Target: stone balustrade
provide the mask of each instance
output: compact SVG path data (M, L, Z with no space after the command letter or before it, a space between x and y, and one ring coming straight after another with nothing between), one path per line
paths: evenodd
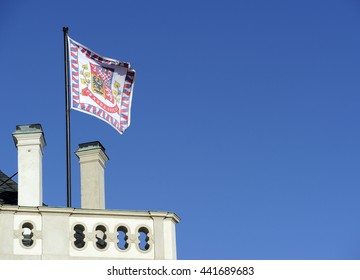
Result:
M179 218L175 213L150 211L132 211L114 210L41 207L34 207L3 205L0 208L0 258L7 259L116 259L176 259L176 245L175 224L179 222Z

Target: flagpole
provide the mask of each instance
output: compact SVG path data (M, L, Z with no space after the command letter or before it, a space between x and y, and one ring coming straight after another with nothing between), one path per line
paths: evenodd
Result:
M64 51L65 73L65 94L66 126L66 159L67 181L67 207L71 207L71 164L70 143L70 119L69 96L69 75L68 70L69 72L68 55L68 37L67 33L68 31L68 27L63 27L64 39Z

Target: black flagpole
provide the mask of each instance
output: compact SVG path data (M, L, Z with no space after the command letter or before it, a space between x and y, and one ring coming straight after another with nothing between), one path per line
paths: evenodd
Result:
M69 96L69 75L68 71L69 67L68 62L68 38L67 34L68 30L68 27L63 27L64 37L64 51L65 73L65 98L66 106L65 104L66 112L66 155L67 177L67 207L71 207L71 164L70 143L70 119Z

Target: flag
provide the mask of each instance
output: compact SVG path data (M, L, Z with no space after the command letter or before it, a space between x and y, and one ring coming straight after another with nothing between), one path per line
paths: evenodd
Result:
M134 85L135 71L131 68L129 63L125 63L117 60L104 57L97 54L69 37L68 41L70 84L71 108L94 116L106 122L116 129L121 134L130 126L130 113L133 89Z

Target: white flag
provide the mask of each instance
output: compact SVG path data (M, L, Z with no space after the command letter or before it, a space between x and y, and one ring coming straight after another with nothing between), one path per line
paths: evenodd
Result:
M135 74L135 71L126 63L100 56L72 39L68 37L70 81L71 108L94 116L103 120L111 125L121 134L130 126L130 113Z

